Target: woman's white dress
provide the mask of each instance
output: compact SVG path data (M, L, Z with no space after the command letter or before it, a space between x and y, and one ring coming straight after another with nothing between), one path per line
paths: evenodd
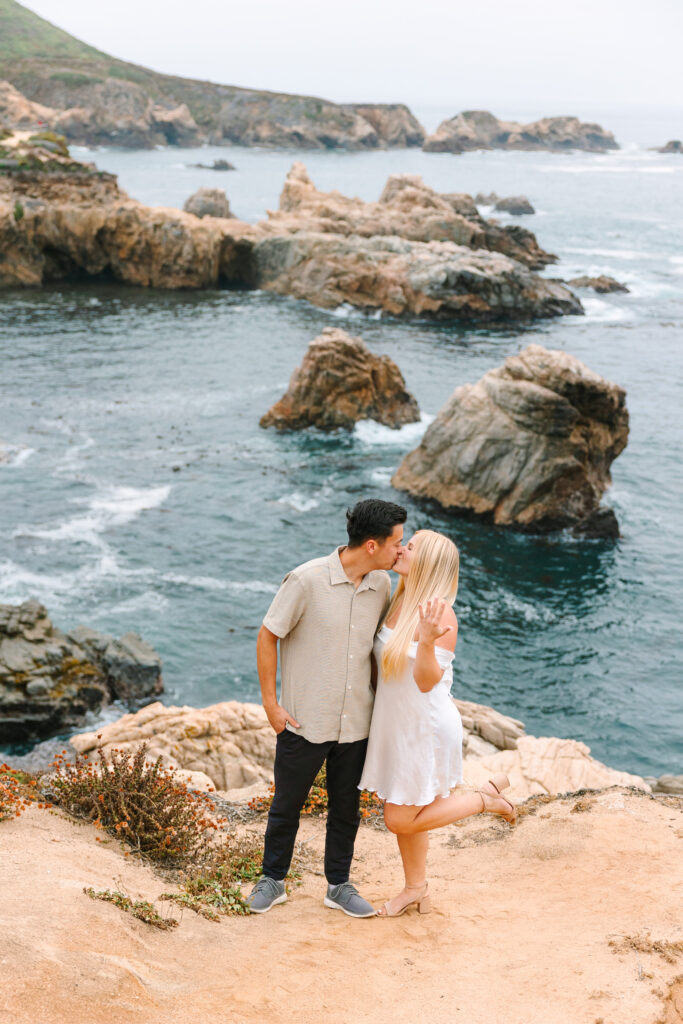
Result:
M381 799L397 804L410 805L427 805L437 796L448 796L452 788L462 781L462 724L459 712L450 697L454 653L435 646L436 659L444 671L440 680L428 693L421 692L413 676L417 648L417 642L410 643L406 667L400 678L384 679L381 671L382 651L392 631L384 625L376 635L373 651L378 667L377 689L365 763L359 787L376 793Z

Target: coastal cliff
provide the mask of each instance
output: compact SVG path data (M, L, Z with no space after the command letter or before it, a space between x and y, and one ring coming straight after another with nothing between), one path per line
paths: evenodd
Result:
M59 135L26 131L5 132L0 141L0 286L29 285L106 276L129 284L165 288L204 288L219 284L268 290L332 309L343 304L400 316L469 322L525 321L582 312L581 302L562 283L540 277L530 269L555 259L541 249L532 233L520 228L506 229L481 219L469 195L439 195L412 176L391 176L378 203L365 203L334 193L318 193L301 163L294 164L285 184L280 209L255 226L221 216L200 217L177 210L147 207L129 198L119 187L114 176L73 160Z
M9 81L27 100L40 105L43 125L65 135L71 143L148 149L160 145L198 146L204 143L304 149L332 149L353 150L421 145L427 133L404 104L339 104L320 98L243 88L166 75L109 56L60 30L13 0L0 0L0 78Z
M413 1021L422 1017L439 1024L461 1019L477 1024L506 1020L509 1024L587 1022L674 1024L681 1019L683 938L676 908L681 898L680 845L683 832L683 800L623 786L531 797L521 804L516 829L483 814L436 831L431 836L429 862L432 915L407 914L396 921L352 921L323 907L325 816L303 818L295 854L297 877L290 881L288 903L256 918L231 917L216 921L181 908L187 897L174 877L160 873L93 825L33 804L21 817L0 822L1 930L12 938L4 950L3 1007L14 1024L59 1024L67 1020L110 1023L114 1005L117 1024L177 1024L191 1018L246 1024L328 1021ZM377 906L403 885L396 839L374 818L360 826L351 878L365 896ZM232 841L261 845L266 818L243 803L220 801ZM88 898L84 888L129 894L131 899L153 901L171 929L160 931L111 905ZM159 900L171 890L182 906ZM285 948L287 957L271 956L272 951Z
M583 123L577 117L565 116L544 118L527 124L500 120L488 111L465 111L441 123L434 134L429 136L424 142L423 149L427 152L463 153L468 151L486 149L567 151L575 149L593 152L601 152L620 148L612 133L593 123Z

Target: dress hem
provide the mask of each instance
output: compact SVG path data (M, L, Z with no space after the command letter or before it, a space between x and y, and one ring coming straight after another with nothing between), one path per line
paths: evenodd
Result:
M392 800L389 796L385 796L379 791L367 786L358 786L358 790L374 793L380 800L392 803L398 806L426 806L431 803L437 796L442 797L448 797L453 789L465 780L461 777L449 783L449 789L445 792L436 792L428 799L415 801L401 800Z

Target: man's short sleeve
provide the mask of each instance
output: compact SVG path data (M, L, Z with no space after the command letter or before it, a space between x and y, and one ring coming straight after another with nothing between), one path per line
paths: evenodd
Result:
M306 597L303 585L295 575L290 573L284 579L263 621L263 625L274 634L280 638L284 638L295 628L305 609Z

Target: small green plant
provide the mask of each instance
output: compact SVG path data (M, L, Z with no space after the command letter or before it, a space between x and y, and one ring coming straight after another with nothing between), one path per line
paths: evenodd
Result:
M239 887L229 882L220 868L215 873L206 875L200 874L186 880L183 884L184 891L180 893L165 893L158 897L162 900L172 901L197 913L213 921L219 921L219 915L247 915L250 911Z
M79 755L73 763L67 762L65 750L54 761L55 772L51 780L51 788L58 803L74 816L92 820L95 826L124 841L137 853L156 861L181 863L205 852L209 835L223 825L223 820L210 814L216 809L208 794L191 792L179 778L173 768L164 768L161 756L153 762L146 761L148 746L143 744L133 752L115 749L108 755L99 747L97 751L98 764L91 762L87 754Z
M16 200L14 206L14 210L13 210L15 222L20 222L24 216L24 208L22 204L19 200Z
M108 889L97 891L90 887L84 887L83 892L92 899L110 902L123 911L148 924L163 930L169 930L178 926L179 922L173 918L162 918L154 904L144 900L134 900L125 893Z

